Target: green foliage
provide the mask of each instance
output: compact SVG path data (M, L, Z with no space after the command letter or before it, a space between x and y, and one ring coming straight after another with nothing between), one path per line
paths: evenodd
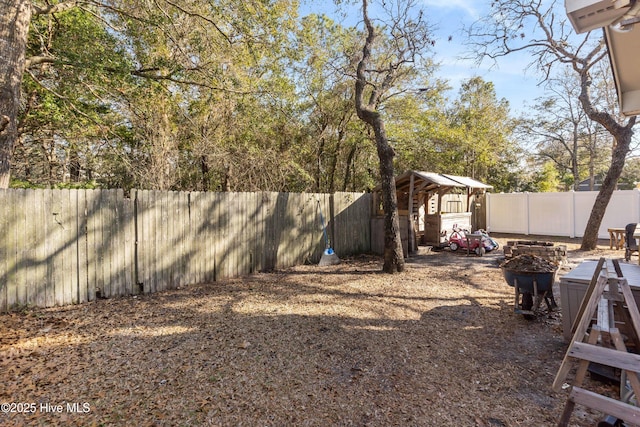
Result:
M203 2L199 0L143 2L132 0L117 0L105 5L75 7L53 15L33 15L27 53L32 61L23 80L24 105L20 119L21 138L15 149L12 186L23 188L128 188L190 190L357 191L370 190L378 184L379 167L373 135L355 115L353 74L361 52L361 32L320 15L297 17L297 0L264 0ZM493 84L478 77L465 81L455 99L447 99L448 82L434 77L437 67L428 50L428 38L419 58L410 59L395 82L395 91L387 93L381 103L387 134L396 154L396 173L412 169L471 176L494 186L494 192L557 186L551 177L533 176L523 179L522 150L513 134L518 124L511 118L507 101L497 98ZM396 47L389 36L380 36L374 47L382 68ZM571 185L565 171L558 178Z
M518 158L520 151L512 136L516 123L510 116L507 102L496 98L493 84L478 78L473 78L463 83L458 98L451 103L442 96L447 87L442 81L424 82L430 90L402 97L387 105L386 112L392 117L389 133L399 154L397 165L400 171L412 169L468 176L492 184L496 192L513 190L520 172Z
M626 163L618 184L619 184L619 189L629 189L640 188L640 158L636 157L629 159Z
M555 192L559 190L560 184L560 180L555 166L552 161L547 161L543 166L541 171L535 174L534 182L536 187L535 187L538 192Z
M82 182L76 182L58 183L53 187L56 189L98 189L102 187L94 181L84 181Z
M41 185L38 185L33 183L26 180L19 179L15 178L12 177L11 179L9 188L20 189L34 189L45 188Z
M508 103L505 99L497 100L493 83L484 81L481 77L474 77L462 83L459 97L454 103L454 107L449 113L452 124L460 137L459 162L464 169L465 175L484 181L491 181L489 173L490 168L504 161L515 145L510 138L514 127L514 122L509 116L509 108Z

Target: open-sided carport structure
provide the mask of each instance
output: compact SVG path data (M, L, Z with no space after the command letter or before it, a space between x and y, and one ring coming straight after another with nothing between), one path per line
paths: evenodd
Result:
M408 171L396 178L396 187L402 239L405 256L416 251L418 244L439 246L443 243L455 224L470 230L480 228L480 223L484 217L479 199L491 186L468 177L420 171ZM374 214L372 218L372 245L374 252L382 253L384 248L384 213L382 209L381 186L374 188Z

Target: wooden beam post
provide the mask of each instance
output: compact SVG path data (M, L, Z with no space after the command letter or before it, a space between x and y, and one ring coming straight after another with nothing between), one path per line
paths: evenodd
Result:
M410 177L410 181L408 203L408 239L408 250L409 254L415 251L416 248L415 243L415 237L413 223L413 208L414 186L414 174L412 173Z

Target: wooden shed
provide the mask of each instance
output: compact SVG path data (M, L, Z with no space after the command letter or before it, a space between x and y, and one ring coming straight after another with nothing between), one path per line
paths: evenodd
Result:
M474 231L485 226L481 224L483 216L481 210L485 193L491 186L468 177L419 171L409 171L395 178L396 184L403 248L406 257L417 250L418 244L440 246L444 244L454 225ZM384 253L384 213L382 209L381 186L374 188L373 200L374 208L372 219L372 250L376 253Z

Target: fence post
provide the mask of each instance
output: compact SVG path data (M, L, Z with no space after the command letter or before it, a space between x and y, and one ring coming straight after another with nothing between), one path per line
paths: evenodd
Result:
M569 194L569 197L571 197L570 210L570 237L575 239L576 235L576 202L575 191L571 190Z
M530 234L531 225L530 220L531 207L530 209L530 194L529 192L525 192L526 202L526 210L525 208L526 214L526 235Z
M636 222L639 223L640 223L640 188L636 188L635 190L636 200Z

